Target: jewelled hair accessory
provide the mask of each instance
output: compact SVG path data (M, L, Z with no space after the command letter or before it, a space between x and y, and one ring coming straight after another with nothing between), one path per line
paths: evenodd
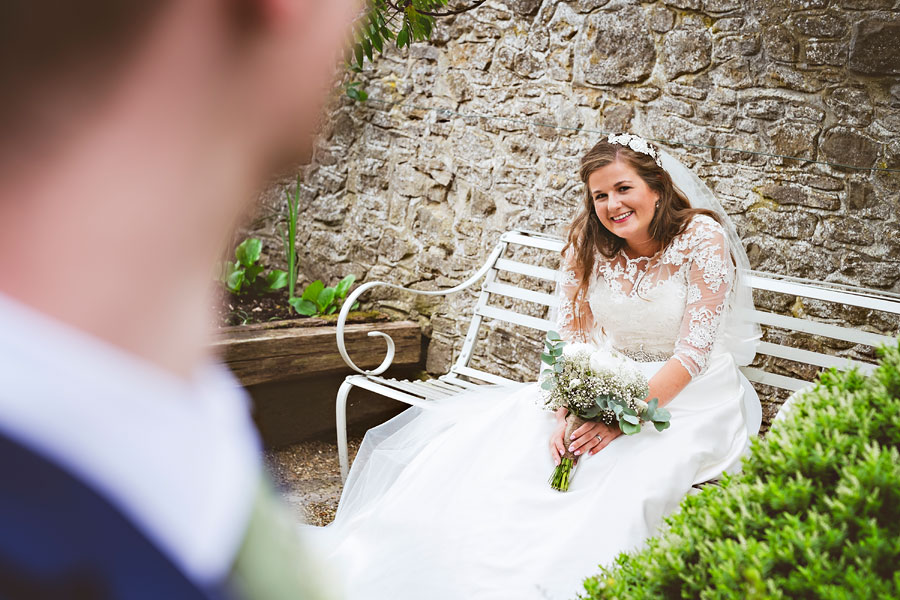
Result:
M636 135L625 133L620 134L610 134L606 140L610 143L625 146L636 152L642 153L652 157L658 166L662 167L661 161L655 148L646 140Z

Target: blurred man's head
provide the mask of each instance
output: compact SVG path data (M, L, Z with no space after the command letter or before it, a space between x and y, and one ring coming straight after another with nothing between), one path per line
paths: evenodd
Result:
M204 353L212 269L230 232L269 174L304 157L339 64L361 0L4 0L0 25L0 248L0 292L176 372L188 375Z
M204 86L215 103L210 110L241 110L247 126L264 127L259 135L272 135L272 153L291 153L300 150L324 98L323 89L329 85L347 32L347 24L360 0L4 0L0 30L0 128L3 132L1 160L30 158L29 150L44 151L62 139L70 138L109 107L110 100L135 73L136 67L169 60L168 67L183 65L183 73L169 72L168 81L181 86L187 100L193 92L192 83ZM202 79L191 69L201 66L206 72Z

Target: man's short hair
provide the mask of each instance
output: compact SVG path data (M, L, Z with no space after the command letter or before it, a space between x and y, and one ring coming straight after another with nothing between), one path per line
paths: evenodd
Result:
M3 0L0 10L0 119L0 127L6 132L11 125L23 126L32 116L30 109L40 97L58 90L60 81L71 85L83 77L86 88L110 80L117 67L121 66L137 46L140 39L171 0Z

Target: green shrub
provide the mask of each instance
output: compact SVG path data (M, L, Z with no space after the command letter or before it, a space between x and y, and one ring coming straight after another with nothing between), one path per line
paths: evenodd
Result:
M900 598L900 349L900 345L880 349L881 364L871 376L830 370L822 374L817 385L780 420L774 424L765 441L755 440L741 473L684 500L679 511L666 519L666 527L639 552L619 555L615 565L584 581L588 599L729 598Z

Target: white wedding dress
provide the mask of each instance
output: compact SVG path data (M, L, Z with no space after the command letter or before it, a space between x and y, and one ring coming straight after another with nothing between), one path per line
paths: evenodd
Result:
M541 407L539 386L535 383L490 387L434 403L432 409L411 408L367 433L350 472L334 523L324 527L303 526L305 536L336 576L348 600L487 600L574 599L584 578L612 562L618 553L639 548L694 485L736 467L749 442L743 407L745 394L756 396L722 343L722 319L729 310L734 269L720 224L707 216L697 216L670 245L653 257L629 259L622 253L612 260L600 256L591 280L586 313L595 324L587 334L573 326L575 279L565 262L561 271L559 329L565 340L607 342L636 360L649 378L672 356L692 374L692 381L667 406L672 415L670 428L661 433L647 426L638 434L618 437L597 455L580 458L569 492L552 491L547 481L554 467L547 447L556 417Z

